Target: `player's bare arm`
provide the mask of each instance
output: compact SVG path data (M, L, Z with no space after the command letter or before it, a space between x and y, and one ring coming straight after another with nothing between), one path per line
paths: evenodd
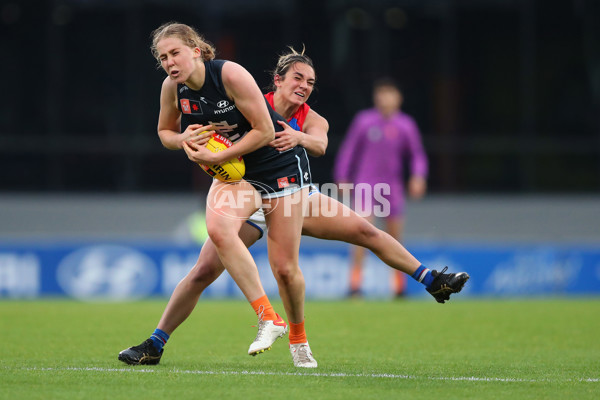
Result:
M179 150L183 148L183 141L191 141L196 144L201 145L206 142L213 132L210 126L204 126L197 124L192 124L182 133L180 133L180 125L181 113L178 108L177 103L177 84L167 76L163 82L161 91L159 119L157 128L159 137L164 147L171 150Z
M328 144L328 135L329 126L328 121L314 110L310 109L303 126L305 135L302 135L302 139L299 144L304 147L311 156L319 157L325 154Z
M216 154L220 158L215 162L220 163L251 152L268 144L274 137L274 129L270 115L264 98L254 79L247 70L238 64L231 62L227 62L223 65L222 74L223 83L229 97L234 101L237 108L251 124L252 129L245 135L233 146Z
M286 151L298 145L304 147L311 156L318 157L324 155L328 144L328 139L327 135L329 127L327 120L311 109L307 115L303 126L304 132L293 129L289 125L282 121L276 121L285 129L276 133L276 139L272 141L269 145L275 148L279 151Z

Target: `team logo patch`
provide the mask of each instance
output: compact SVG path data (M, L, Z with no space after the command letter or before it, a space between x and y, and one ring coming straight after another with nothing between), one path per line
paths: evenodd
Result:
M292 186L298 186L299 180L298 175L294 175L290 176L284 177L277 179L278 187L279 189L286 188Z
M180 102L182 113L187 114L193 114L200 115L204 114L202 109L199 101L188 99L180 99Z
M284 178L278 178L277 181L278 184L278 188L285 188L289 186L289 182L287 177L282 177Z

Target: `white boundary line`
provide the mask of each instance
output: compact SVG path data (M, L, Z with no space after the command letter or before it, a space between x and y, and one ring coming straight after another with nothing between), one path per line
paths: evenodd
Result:
M394 379L417 380L421 379L438 381L460 381L483 382L532 383L575 382L585 382L600 383L600 378L558 379L527 379L511 378L463 376L455 377L418 376L414 375L382 374L323 373L299 372L283 372L249 371L245 370L239 371L214 371L166 369L152 369L132 367L128 368L75 367L50 368L37 367L25 368L4 368L10 370L15 370L19 369L29 371L70 371L93 372L123 372L146 373L170 373L204 375L246 375L250 376L254 375L265 376L296 376L342 378L350 377L355 378L371 378Z

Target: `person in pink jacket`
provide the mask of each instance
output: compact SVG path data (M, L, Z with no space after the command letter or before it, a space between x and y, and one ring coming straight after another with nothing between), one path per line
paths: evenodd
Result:
M409 166L407 190L410 197L416 199L422 198L426 192L427 184L428 163L417 124L412 117L401 111L403 99L402 93L393 80L385 78L375 82L373 89L374 108L359 111L351 124L337 156L334 173L337 184L348 183L354 184L354 207L357 212L373 222L375 217L385 217L385 230L392 236L401 241L403 226L404 204L404 165ZM353 250L350 283L350 295L360 295L362 279L362 266L364 262L365 248L355 246ZM393 289L396 296L403 296L406 283L405 275L394 270Z

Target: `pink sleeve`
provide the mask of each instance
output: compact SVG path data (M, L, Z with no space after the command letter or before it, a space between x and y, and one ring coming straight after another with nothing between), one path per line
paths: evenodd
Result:
M342 142L337 154L334 169L334 180L337 182L342 182L351 181L353 177L351 176L353 163L352 162L356 154L361 142L362 131L361 127L362 113L359 113L353 120Z
M407 116L408 120L407 141L408 146L407 151L410 158L410 175L414 175L424 177L428 176L428 160L422 142L420 131L415 121L411 118Z

